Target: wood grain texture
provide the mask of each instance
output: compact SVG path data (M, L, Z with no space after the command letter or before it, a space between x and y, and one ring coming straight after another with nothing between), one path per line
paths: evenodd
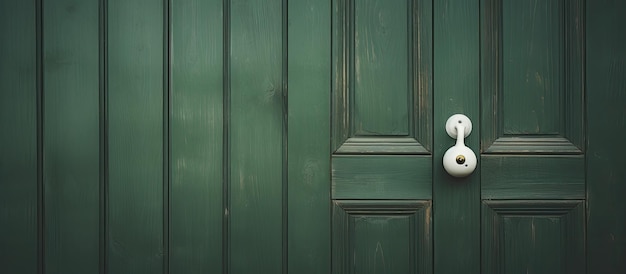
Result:
M419 143L412 137L353 137L346 140L335 152L335 154L378 154L382 155L397 154L428 154L429 152Z
M558 201L536 200L506 200L504 201L484 201L482 207L482 273L585 273L585 229L585 221L584 200L568 200Z
M98 273L99 265L99 235L100 231L99 200L100 193L99 112L99 5L98 1L66 1L44 2L43 11L43 53L44 99L43 103L44 119L43 147L44 163L45 250L44 268L46 273Z
M152 1L108 1L108 80L108 107L109 143L108 222L107 265L109 273L163 273L163 215L164 211L163 196L163 91L163 40L163 3Z
M564 64L564 50L563 1L532 1L502 1L501 8L502 48L498 53L502 53L502 114L501 119L503 134L557 134L561 133L562 108Z
M470 273L543 272L580 273L585 269L582 252L587 253L587 273L626 273L626 217L622 214L625 173L622 167L626 61L626 41L622 34L624 2L613 0L536 2L539 13L548 11L540 20L527 20L535 7L533 1L476 0L392 1L233 0L233 12L222 9L232 1L167 0L11 1L0 1L0 238L0 266L5 273L193 273L330 273L333 262L343 262L338 270L408 272L420 269L429 273ZM330 43L354 40L340 16L358 18L359 33L375 32L376 36L359 37L364 43L360 56L367 57L368 47L405 39L394 30L403 29L408 43L390 55L400 69L376 59L366 80L377 80L375 65L407 75L407 83L389 83L407 88L406 104L386 114L394 120L406 111L407 134L394 125L376 121L377 130L397 134L356 137L348 116L335 115L341 107L349 112L356 106L342 85L357 78L351 75L345 47ZM345 178L354 183L363 175L369 189L358 195L358 183L343 191L349 199L396 197L405 201L365 201L375 203L407 203L420 196L405 196L405 191L388 192L387 185L371 183L381 176L434 199L434 238L414 248L434 247L427 262L410 264L411 252L396 252L393 247L414 250L404 235L412 221L371 212L353 214L347 226L331 232L331 156L333 152L341 167L344 157L426 159L430 166L416 161L354 162ZM475 152L483 139L481 169L466 179L454 179L445 174L438 160L453 142L442 129L446 119L455 112L469 115L477 129L465 140ZM530 70L554 75L537 89L510 68L531 62ZM351 239L358 264L332 249L331 235L342 241ZM538 131L523 105L559 107L542 114ZM171 131L167 131L167 88L170 80L172 90ZM491 211L483 210L480 225L481 183L483 199L534 199L528 200L485 201ZM232 139L224 139L222 119L232 119ZM584 183L586 177L589 216L584 216ZM398 98L384 98L379 106L402 104ZM558 98L550 97L545 86L562 90ZM172 136L171 166L169 166L167 137ZM387 264L381 265L378 243L385 252ZM384 10L403 15L390 21ZM98 157L107 162L100 162L100 189L97 185ZM224 95L233 97L232 105L223 106ZM566 210L554 209L568 203L578 205ZM231 186L223 186L224 176L233 178ZM372 97L362 97L361 104L373 104ZM172 181L171 193L167 193L169 167ZM171 68L167 66L169 46L172 50ZM171 45L166 35L168 25L172 31ZM231 217L230 230L221 222ZM434 179L432 188L420 183ZM372 17L382 10L382 21ZM171 19L164 4L172 7ZM94 6L101 6L99 20ZM549 52L535 52L540 45ZM171 196L171 213L166 201Z
M583 66L584 52L584 22L582 1L519 1L481 0L481 29L482 49L481 60L483 136L481 150L486 153L544 153L554 149L556 154L567 154L584 152L584 70ZM517 151L509 139L524 137L523 144Z
M332 199L432 199L432 157L408 156L332 156Z
M38 212L37 119L37 55L36 12L35 1L15 1L0 1L0 53L0 103L0 182L0 264L2 272L32 274L38 272Z
M382 0L366 0L364 1L347 1L352 11L348 11L348 22L351 33L348 40L351 44L348 58L350 59L349 70L351 82L349 89L352 94L351 102L353 103L350 110L353 116L352 127L356 136L400 135L405 136L409 134L411 105L411 90L409 78L411 71L410 40L412 15L409 1L398 1L386 2Z
M329 89L331 81L330 74L330 20L331 16L330 1L301 0L295 1L291 0L288 4L288 45L287 52L289 56L287 67L289 95L288 100L288 197L287 205L288 213L287 219L288 232L288 273L312 274L317 273L321 274L330 273L330 197L329 193L330 171L330 141L330 98Z
M408 200L404 201L374 200L342 200L333 202L333 273L432 273L432 218L431 201Z
M377 154L397 153L405 148L410 148L403 153L414 154L423 154L431 148L430 120L432 115L431 106L431 80L432 36L431 5L430 1L367 1L335 0L333 4L333 16L332 35L333 39L332 58L333 92L332 99L332 149L341 153L361 153L371 151ZM357 148L348 141L355 138L364 139ZM415 144L411 147L405 147L407 138L412 139Z
M171 273L223 273L222 264L222 222L224 210L222 206L223 174L223 45L223 1L171 0L171 7L171 115L171 170L172 174L171 197L171 216L170 269Z
M626 132L626 109L624 105L626 98L626 38L623 34L623 28L626 24L626 18L623 13L626 8L626 1L604 0L602 1L586 1L587 29L587 52L586 67L587 75L588 143L587 160L588 204L587 235L588 273L602 273L611 274L626 273L626 215L623 211L626 206L624 195L626 191L626 170L623 165L623 159L626 146L622 137Z
M410 225L411 221L409 217L391 218L384 216L360 216L353 219L351 223L353 227L352 238L353 242L351 247L353 256L354 260L351 269L355 273L415 273L415 248L410 240L411 237L407 235L406 230L411 231ZM394 236L403 235L406 237L392 237Z
M581 149L573 144L570 140L560 137L545 137L523 136L521 137L500 137L488 147L482 151L485 154L528 154L532 155L543 154L554 155L577 154L581 154L583 153Z
M436 48L434 52L434 101L437 107L434 112L433 187L434 239L435 244L434 255L434 273L447 274L459 273L468 274L480 274L480 170L478 169L468 177L460 179L454 178L447 174L440 162L446 150L454 144L454 140L448 136L445 130L445 123L450 116L456 113L462 113L468 116L476 129L481 128L479 109L480 67L479 18L479 1L451 0L434 1L433 13L434 25L433 37ZM465 140L466 145L477 153L479 147L480 132L475 129Z
M286 98L286 91L283 86L282 15L282 0L252 1L233 0L230 7L231 18L230 25L231 44L230 53L230 138L230 191L231 207L228 213L230 218L230 273L281 273L283 266L282 255L283 227L282 202L283 180L283 105Z
M583 156L517 156L483 155L481 159L481 193L482 199L585 199L585 165Z

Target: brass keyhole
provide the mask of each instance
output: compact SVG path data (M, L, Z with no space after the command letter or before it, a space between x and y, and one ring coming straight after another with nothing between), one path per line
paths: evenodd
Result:
M457 165L458 164L464 164L465 162L465 157L462 155L458 155L456 158Z

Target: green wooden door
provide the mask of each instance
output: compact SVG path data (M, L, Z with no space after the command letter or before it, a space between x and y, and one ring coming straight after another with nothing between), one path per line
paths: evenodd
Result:
M585 205L584 56L584 6L582 1L508 1L484 0L479 2L417 1L333 0L333 62L332 131L333 273L431 273L433 266L436 273L585 273ZM473 122L474 129L465 142L479 155L478 169L470 176L458 179L447 174L442 167L442 155L455 142L447 134L444 127L446 120L455 113L467 114Z
M626 43L619 27L626 24L621 0L210 0L2 0L0 8L0 273L148 273L300 273L626 273L626 244L623 154ZM443 129L447 118L456 113L467 114L475 127L465 143L478 155L478 168L467 178L453 178L444 171L441 157L454 142Z

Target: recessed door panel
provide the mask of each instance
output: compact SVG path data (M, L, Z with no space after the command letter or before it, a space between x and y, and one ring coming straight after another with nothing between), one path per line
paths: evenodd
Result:
M431 216L432 210L430 201L408 200L404 201L358 200L335 200L333 206L333 273L431 273L432 269L431 260L432 256L431 237Z
M585 273L584 226L584 200L576 200L551 201L543 200L506 200L504 201L484 201L482 205L482 265L483 273Z

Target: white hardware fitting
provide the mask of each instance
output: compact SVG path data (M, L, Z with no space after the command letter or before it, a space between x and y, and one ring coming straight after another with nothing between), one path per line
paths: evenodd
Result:
M446 131L451 138L456 138L456 144L452 147L448 149L444 155L443 160L444 169L452 176L457 177L465 177L471 174L475 170L477 163L477 159L475 153L468 147L464 143L464 138L470 135L472 128L472 124L469 118L462 114L454 114L446 121ZM458 134L462 132L464 134Z

